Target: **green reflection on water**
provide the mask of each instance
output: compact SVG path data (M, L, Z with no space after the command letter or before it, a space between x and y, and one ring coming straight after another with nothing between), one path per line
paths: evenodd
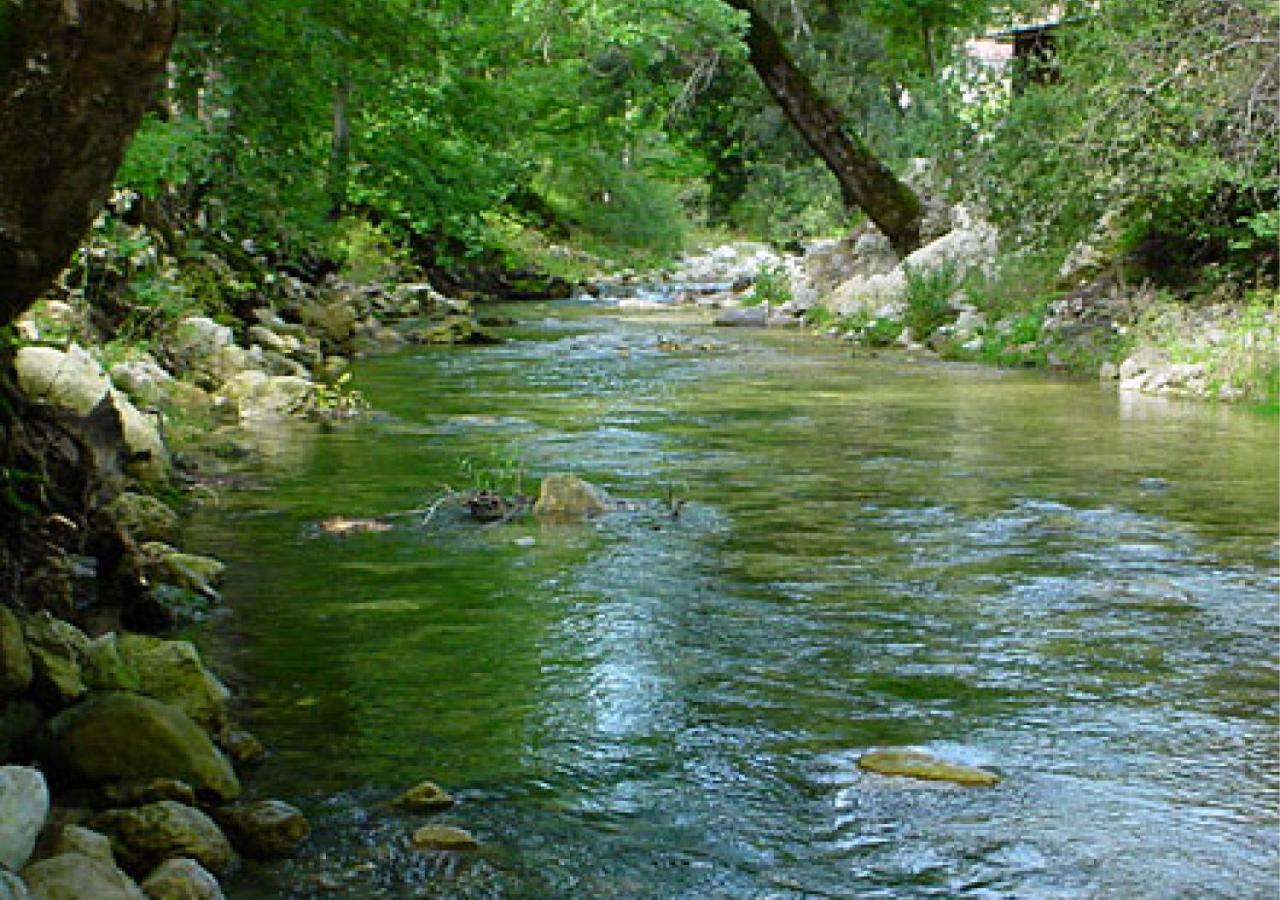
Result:
M214 641L245 675L253 725L276 751L255 787L305 804L319 823L314 849L282 874L250 869L235 889L244 896L308 893L309 877L338 878L352 895L681 897L965 893L1035 896L1215 894L1227 870L1236 896L1263 895L1274 869L1275 650L1277 422L1228 409L1118 397L1094 386L984 369L861 357L796 334L733 334L733 352L665 354L654 335L697 336L697 324L609 318L561 306L523 308L525 341L481 351L416 352L362 363L356 383L389 418L315 438L294 471L270 474L270 492L244 492L197 526L199 540L236 563L228 590L238 614ZM491 456L518 452L530 472L577 471L639 507L590 526L477 528L450 518L380 534L320 537L311 526L330 515L365 516L421 507L445 484L458 485L458 460ZM420 857L403 849L410 822L378 805L394 792L428 776L463 797L447 819L475 830L489 849L467 861ZM852 765L866 747L903 744L1000 769L1006 782L993 792L957 792L874 780ZM679 519L670 519L661 500L670 490L690 501Z

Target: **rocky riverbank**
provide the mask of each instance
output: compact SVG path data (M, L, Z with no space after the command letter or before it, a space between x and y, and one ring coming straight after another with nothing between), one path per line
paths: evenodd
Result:
M997 230L964 207L931 206L925 245L901 261L874 227L864 224L846 238L812 241L799 253L783 253L760 244L728 244L685 257L661 278L662 290L654 291L645 276L627 272L602 280L592 291L605 297L641 292L619 303L626 309L660 308L674 302L708 308L718 325L758 327L807 326L839 340L867 347L895 347L944 358L1091 375L1116 384L1120 391L1231 402L1274 402L1278 384L1280 327L1275 291L1220 288L1213 296L1175 297L1133 271L1116 238L1101 227L1095 238L1075 248L1060 265L1002 251Z
M217 611L222 562L180 549L182 511L209 498L232 461L263 453L299 430L322 427L360 414L365 405L345 375L350 357L411 343L490 343L499 340L473 317L467 297L446 297L424 282L360 285L331 274L313 279L273 266L264 258L243 259L206 252L178 259L140 229L148 249L111 296L91 295L71 277L21 319L0 353L0 498L5 518L0 555L0 898L219 897L218 879L246 859L289 856L310 830L301 812L278 800L243 801L242 779L267 751L234 721L235 699L188 641L172 639L176 629ZM141 267L152 284L190 300L194 282L234 301L166 308L138 321L136 291ZM130 311L111 320L113 297Z

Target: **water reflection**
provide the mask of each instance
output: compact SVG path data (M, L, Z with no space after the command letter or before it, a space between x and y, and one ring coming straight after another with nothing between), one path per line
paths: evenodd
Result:
M733 354L663 354L648 319L591 318L567 305L536 339L477 352L418 353L364 363L356 379L391 419L321 438L306 463L264 495L240 496L203 524L200 538L237 563L230 588L257 728L277 750L255 787L306 804L319 824L312 849L281 872L247 871L237 896L307 895L332 877L352 896L1019 896L1269 896L1276 863L1276 422L1202 405L1138 406L1095 387L985 369L848 358L839 348L770 332L742 338ZM530 472L572 469L637 502L637 509L588 527L416 528L340 540L307 538L309 521L409 508L457 476L457 460L517 445ZM435 777L464 799L447 818L477 832L487 849L469 860L421 859L404 846L411 822L379 804L420 777ZM915 745L1004 774L999 788L975 792L883 779L856 770L857 754L874 745ZM703 333L673 314L659 328L693 342ZM661 500L670 490L691 501L674 520Z

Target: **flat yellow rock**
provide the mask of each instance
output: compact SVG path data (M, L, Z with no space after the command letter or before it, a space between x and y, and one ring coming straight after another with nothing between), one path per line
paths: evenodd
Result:
M479 845L473 835L463 829L446 825L430 824L417 829L413 834L411 840L414 847L425 850L438 850L457 851L474 849Z
M859 768L882 775L906 777L924 780L949 782L969 786L990 786L998 783L1001 779L997 774L977 767L948 762L918 751L894 748L867 751L858 760Z

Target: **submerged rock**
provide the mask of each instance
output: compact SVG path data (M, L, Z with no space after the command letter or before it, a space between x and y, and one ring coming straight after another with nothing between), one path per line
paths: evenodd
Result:
M769 309L763 305L725 310L714 319L713 325L723 327L766 327L769 323Z
M416 849L457 851L474 849L480 845L471 833L463 829L452 826L437 824L430 824L417 829L411 837L411 843Z
M220 808L215 812L215 816L236 849L246 857L264 860L289 857L310 833L310 825L300 810L287 803L277 800L264 800L251 803Z
M416 335L416 340L422 343L452 345L456 344L475 345L488 345L501 343L502 339L480 327L468 316L454 315L445 318L442 322Z
M919 751L897 748L870 750L858 759L858 767L881 775L906 777L924 780L941 781L970 786L987 786L997 784L1000 779L997 774L981 768L946 761Z
M225 835L205 813L174 801L161 801L136 808L111 810L94 817L89 824L109 836L115 854L126 869L138 873L148 872L167 859L182 857L194 859L214 874L226 874L236 862L235 853Z
M224 895L215 877L195 860L186 857L167 860L156 868L142 883L142 888L149 900L223 900Z
M406 791L392 801L394 806L412 812L433 812L445 809L454 805L455 799L438 785L430 781L425 781Z
M37 738L37 748L43 761L79 783L96 784L134 779L165 777L183 780L199 792L209 793L224 801L236 799L240 792L239 782L228 760L215 748L206 733L178 708L143 696L119 692L100 693L64 711L44 725Z
M259 739L247 730L231 728L226 728L218 737L217 741L219 745L230 758L236 770L242 772L259 764L266 758L267 752L265 747Z
M542 479L539 498L533 506L533 513L538 516L553 519L579 519L595 516L611 511L614 507L608 496L603 490L576 476L567 474L552 474Z
M16 870L22 867L30 857L38 835L48 815L50 806L49 792L43 776L37 769L12 766L0 768L0 866Z

